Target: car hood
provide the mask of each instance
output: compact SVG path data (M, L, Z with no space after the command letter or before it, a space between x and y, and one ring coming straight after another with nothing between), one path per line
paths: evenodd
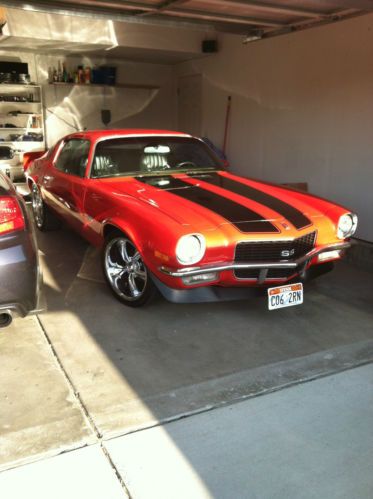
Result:
M158 175L151 176L147 175L131 178L111 180L112 190L113 195L121 196L125 194L134 196L146 203L157 208L181 224L191 226L193 230L213 230L225 224L233 225L240 231L246 233L278 233L291 228L300 230L313 225L317 217L324 215L313 206L313 197L305 194L300 196L293 191L280 187L248 179L223 172L208 172L196 174Z

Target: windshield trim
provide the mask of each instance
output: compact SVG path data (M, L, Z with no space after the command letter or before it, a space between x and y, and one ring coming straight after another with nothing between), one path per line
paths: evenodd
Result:
M96 151L97 146L102 142L109 140L118 139L127 139L145 137L177 137L192 138L196 138L200 140L198 137L194 137L188 134L161 134L157 133L153 134L149 133L149 134L143 133L145 134L118 134L108 135L100 138L96 140L92 149L92 154L88 174L88 178L105 178L103 177L94 177L90 174L92 173L93 161L95 157Z
M144 177L152 177L157 176L161 177L165 176L181 174L192 173L192 174L205 173L222 171L223 170L215 167L202 167L197 169L172 169L162 170L150 172L131 172L114 175L108 175L96 176L98 177L93 176L90 178L98 180L106 178L137 177L141 178Z
M88 174L87 178L97 179L106 178L113 178L141 176L172 174L192 172L200 172L204 170L213 171L217 171L225 169L224 168L222 163L219 167L202 167L199 169L176 169L161 170L158 172L140 172L136 173L136 171L117 175L112 175L92 176L92 170L93 164L96 153L96 149L99 144L107 140L120 139L142 138L146 137L175 138L188 138L197 140L207 147L220 163L222 161L200 137L192 136L194 135L179 133L181 134L163 134L157 133L153 134L149 133L149 134L143 133L145 134L117 135L114 134L99 138L94 144L92 149Z

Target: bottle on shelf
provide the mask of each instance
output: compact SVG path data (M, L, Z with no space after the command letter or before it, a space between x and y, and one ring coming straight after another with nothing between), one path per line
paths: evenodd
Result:
M59 60L58 62L57 77L57 81L60 82L64 81L63 80L62 70L61 63Z
M85 69L85 82L86 84L90 84L91 82L91 69L88 65Z
M49 66L48 69L48 82L49 84L53 83L53 70L51 66Z
M78 68L78 83L85 83L85 75L83 70L83 66L81 65L79 65Z
M68 73L66 69L66 64L64 61L62 64L62 81L66 83L68 82Z

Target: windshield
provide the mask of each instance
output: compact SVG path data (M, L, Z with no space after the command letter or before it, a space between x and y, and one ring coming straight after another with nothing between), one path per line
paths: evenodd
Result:
M155 137L130 137L126 138L120 137L101 141L97 144L91 170L91 177L97 178L118 176L154 174L168 172L213 169L222 169L222 165L219 159L207 145L198 139L183 137L176 137L159 136Z

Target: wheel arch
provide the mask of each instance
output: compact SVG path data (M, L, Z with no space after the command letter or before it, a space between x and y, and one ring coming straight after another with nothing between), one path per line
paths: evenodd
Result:
M31 188L32 190L33 185L37 185L37 179L32 178L34 177L28 176L27 177L27 185L31 191Z
M144 249L141 238L139 236L136 231L135 231L128 225L124 224L122 220L114 220L112 219L105 222L103 226L102 235L104 240L109 237L112 233L116 232L120 232L130 239L136 246L142 255Z

